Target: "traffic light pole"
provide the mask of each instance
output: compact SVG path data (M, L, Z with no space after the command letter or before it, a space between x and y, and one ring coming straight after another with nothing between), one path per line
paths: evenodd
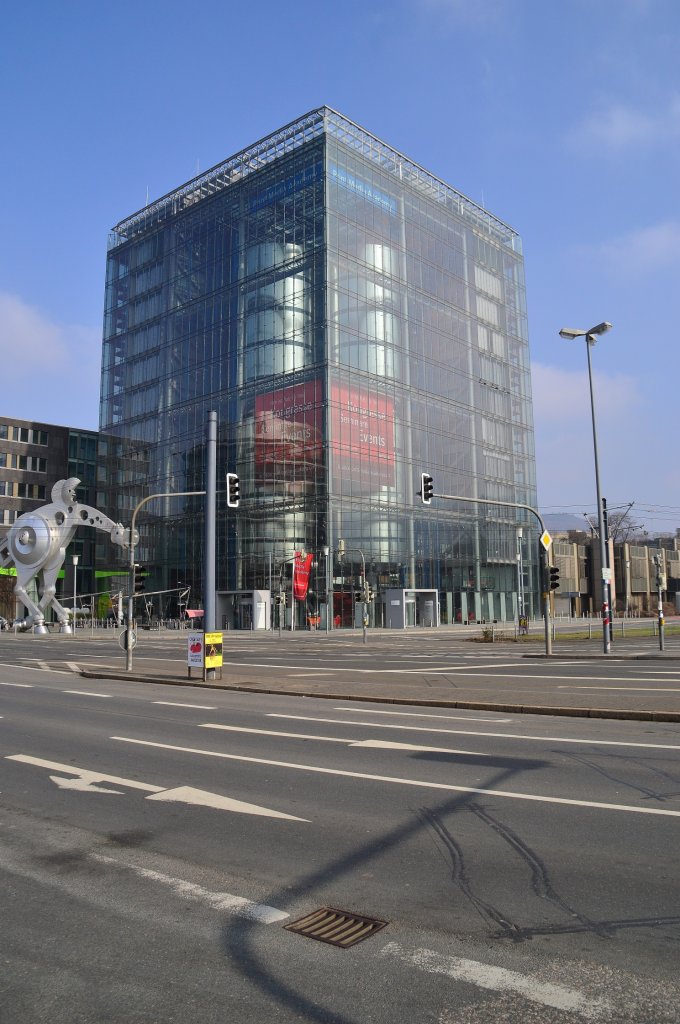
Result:
M435 494L432 489L431 476L423 474L423 490L426 490L425 475L429 481L428 498L437 498L449 501L455 501L509 508L515 508L527 511L536 517L541 528L541 537L547 532L542 518L539 512L532 507L524 504L480 498L441 494ZM542 593L544 626L545 648L546 656L552 656L552 642L550 622L549 587L547 579L547 553L539 540L539 574ZM429 504L429 500L425 501L425 495L421 495L423 502Z
M658 626L659 648L662 652L665 646L664 641L664 622L663 603L664 575L662 569L661 555L654 555L655 573L655 580L657 588L658 612Z
M355 547L346 547L343 540L339 542L338 554L342 557L346 551L350 551L359 552L362 563L361 591L362 597L362 617L363 643L367 644L367 627L368 613L367 590L367 584L365 568L365 558L362 549Z
M190 492L168 492L153 494L142 499L136 506L132 515L130 534L129 561L128 595L127 606L126 657L126 672L132 671L132 651L134 644L133 638L134 616L135 561L135 549L138 539L138 534L135 528L136 520L139 511L147 503L157 498L206 495L206 491L194 491Z

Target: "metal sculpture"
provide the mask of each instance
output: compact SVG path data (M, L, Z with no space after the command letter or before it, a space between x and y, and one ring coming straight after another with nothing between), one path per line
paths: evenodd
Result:
M56 581L65 559L66 550L79 526L89 526L108 532L113 543L124 548L130 548L130 531L91 506L80 504L76 498L76 489L80 482L76 477L57 481L51 491L52 502L18 517L6 536L0 540L0 565L4 568L14 565L18 577L14 590L17 599L28 609L28 615L21 624L21 628L33 627L36 633L47 633L44 621L46 609L52 606L63 632L70 632L69 620L71 613L55 599ZM27 586L34 577L40 577L39 588L40 600L36 603L28 595ZM75 607L72 614L75 622Z

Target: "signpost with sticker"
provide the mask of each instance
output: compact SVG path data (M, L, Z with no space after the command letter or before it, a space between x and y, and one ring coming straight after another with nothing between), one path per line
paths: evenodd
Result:
M187 641L187 655L188 677L192 678L192 669L197 668L202 670L203 680L206 681L206 670L219 668L222 678L223 652L223 634L219 632L201 632L197 631L189 634Z
M199 668L203 670L204 666L204 632L191 632L187 638L187 654L188 678L191 678L193 668Z
M219 677L222 678L223 655L223 634L220 632L206 632L204 635L204 646L205 650L204 665L204 669L219 669Z

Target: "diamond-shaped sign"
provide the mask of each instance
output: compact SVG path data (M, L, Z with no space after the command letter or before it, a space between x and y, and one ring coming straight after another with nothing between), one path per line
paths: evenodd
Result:
M552 537L546 529L541 536L540 541L546 551L548 551L552 543Z

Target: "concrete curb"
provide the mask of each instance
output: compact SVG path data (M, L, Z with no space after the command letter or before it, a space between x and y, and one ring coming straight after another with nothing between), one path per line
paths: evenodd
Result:
M341 701L348 701L485 711L489 712L600 719L664 722L680 722L680 712L574 707L511 704L474 701L455 701L443 699L431 699L366 695L348 695L344 693L313 693L262 686L254 682L250 685L240 684L208 683L201 680L191 680L174 677L160 677L130 674L123 675L119 674L81 670L81 677L93 679L105 679L208 689Z

